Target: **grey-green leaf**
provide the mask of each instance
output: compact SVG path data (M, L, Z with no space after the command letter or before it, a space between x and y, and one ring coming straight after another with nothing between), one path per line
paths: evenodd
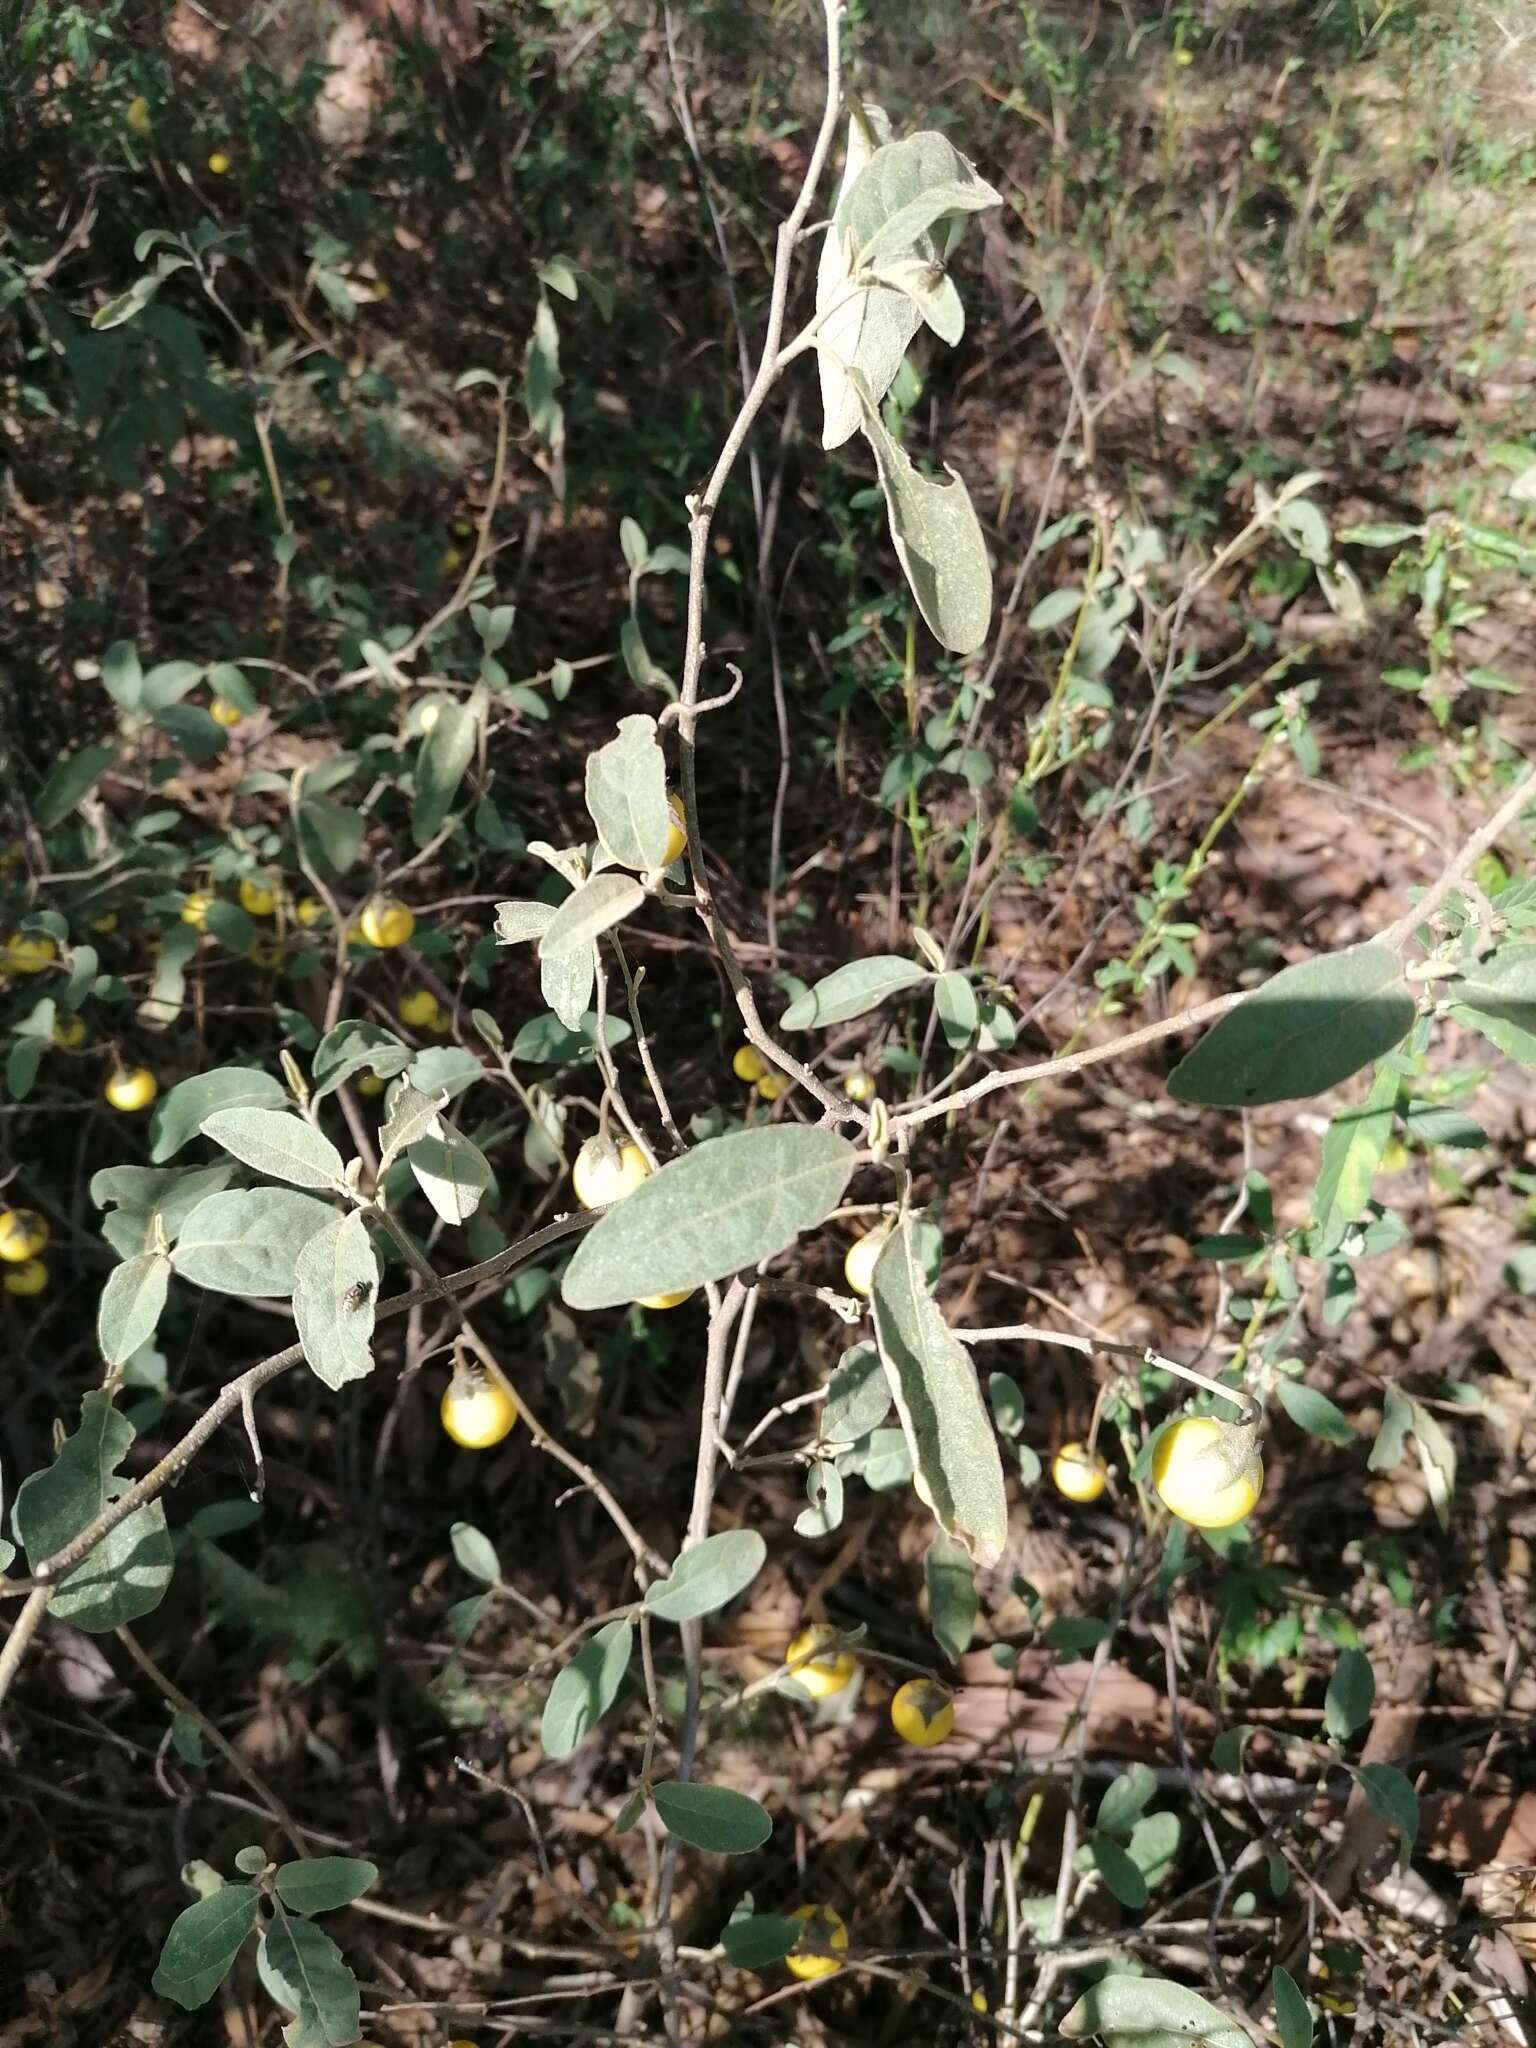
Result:
M172 1088L156 1107L151 1118L152 1159L157 1165L171 1158L202 1129L206 1119L218 1112L244 1108L280 1108L289 1101L282 1084L264 1070L234 1065L195 1075Z
M497 907L496 928L497 942L503 946L541 940L555 914L555 906L538 900L519 899L500 902Z
M1136 1762L1122 1775L1113 1780L1101 1800L1096 1822L1099 1832L1126 1839L1157 1791L1157 1780L1150 1767Z
M828 1443L852 1443L872 1433L885 1419L891 1407L891 1392L877 1347L863 1342L847 1350L830 1376L828 1396L821 1415L821 1436Z
M345 1165L337 1149L322 1133L296 1115L263 1108L224 1109L204 1119L203 1133L259 1175L308 1189L334 1191L343 1188Z
M1272 1973L1272 1995L1283 2048L1311 2048L1314 2036L1314 2020L1308 2001L1293 1979L1283 1967L1276 1965Z
M659 868L664 861L672 821L667 799L664 756L656 740L656 722L647 715L637 714L619 720L618 737L588 756L585 777L586 804L605 850L622 867L644 872Z
M571 1754L612 1705L630 1663L634 1630L626 1618L603 1627L557 1675L545 1705L540 1730L542 1746L549 1757L562 1758Z
M475 1212L494 1179L491 1166L479 1149L444 1118L435 1130L411 1144L405 1155L418 1184L439 1218L452 1226L462 1226Z
M1110 1975L1088 1990L1059 2022L1059 2032L1066 2040L1083 2040L1098 2034L1108 2048L1253 2048L1247 2030L1199 1994L1184 1986L1152 1977Z
M298 1256L306 1242L332 1222L336 1211L313 1196L288 1189L262 1188L247 1191L229 1190L205 1198L187 1220L170 1258L180 1276L214 1292L281 1298L291 1293Z
M50 831L73 812L116 758L116 747L105 744L85 746L63 759L50 775L39 794L34 807L36 822L41 830Z
M1373 1809L1399 1831L1401 1838L1399 1857L1400 1867L1406 1867L1411 1855L1419 1824L1418 1800L1411 1783L1403 1773L1390 1764L1367 1763L1358 1770L1359 1781Z
M224 1979L246 1937L256 1923L259 1895L252 1886L226 1885L208 1897L197 1900L180 1913L168 1931L152 1981L153 1991L190 2011L204 2005Z
M869 1013L890 997L931 979L927 968L903 956L877 955L844 964L817 982L788 1007L779 1021L788 1030L825 1029Z
M682 1552L667 1579L649 1585L643 1603L648 1612L661 1619L679 1624L719 1610L741 1594L758 1575L766 1559L766 1543L756 1530L739 1529L721 1532Z
M437 718L421 744L415 766L411 829L414 844L421 849L434 839L446 821L466 771L474 754L487 700L485 691L478 687L466 701L444 700L439 704Z
M851 239L853 259L862 268L896 260L917 248L926 252L929 232L942 219L1000 205L1001 197L940 132L923 131L879 147L836 207L836 226Z
M915 1220L906 1214L888 1239L875 1266L872 1294L877 1340L913 1460L915 1487L946 1533L956 1539L978 1565L991 1566L1001 1558L1007 1531L1007 1507L1000 1454L969 1354L946 1325L926 1282Z
M441 1114L441 1103L438 1094L419 1089L407 1081L392 1091L389 1100L388 1114L379 1134L381 1150L380 1171L384 1172L398 1155L426 1135Z
M110 1274L100 1297L97 1326L98 1343L107 1366L117 1369L153 1335L166 1299L171 1271L170 1260L162 1254L146 1252L127 1259Z
M1092 1857L1105 1884L1116 1899L1129 1909L1136 1910L1146 1905L1149 1897L1146 1882L1140 1870L1124 1848L1108 1836L1094 1835L1089 1843Z
M669 1833L706 1852L732 1855L750 1853L765 1844L772 1832L772 1819L756 1800L725 1787L678 1780L653 1785L652 1803Z
M1326 1692L1324 1708L1324 1723L1327 1734L1339 1741L1347 1740L1369 1721L1374 1704L1375 1686L1374 1674L1368 1657L1358 1649L1346 1648L1341 1651Z
M986 639L991 619L992 575L985 540L965 484L952 468L948 484L923 475L886 427L879 410L860 389L863 406L862 428L874 452L886 501L891 537L904 573L928 628L945 648L960 655L974 652Z
M756 1264L786 1249L801 1232L821 1224L840 1202L856 1157L851 1145L834 1131L786 1123L735 1132L704 1142L661 1168L633 1193L607 1210L579 1245L565 1273L561 1291L568 1307L588 1309L621 1305L647 1295L694 1288Z
M962 970L952 969L941 974L935 982L933 992L934 1004L946 1042L952 1050L964 1050L972 1041L978 1028L979 1014L975 989L968 976Z
M971 1644L978 1608L973 1564L964 1547L941 1531L933 1540L925 1556L925 1579L929 1603L929 1624L938 1646L952 1663L957 1663Z
M257 1957L258 1976L277 2003L296 2016L284 2029L286 2048L349 2048L360 2039L360 1998L357 1983L333 1941L311 1921L278 1910L263 1931Z
M368 1071L387 1080L401 1073L410 1062L413 1054L392 1031L370 1024L350 1020L338 1025L321 1040L312 1059L313 1099L319 1101L357 1075Z
M1369 942L1287 968L1257 989L1240 1007L1220 1021L1176 1068L1167 1085L1175 1099L1211 1106L1242 1107L1315 1095L1333 1087L1398 1044L1413 1024L1415 1007L1397 955L1386 945Z
M451 1526L450 1537L455 1558L464 1570L488 1585L497 1585L502 1577L499 1560L494 1544L480 1530L459 1520Z
M1389 1065L1378 1072L1364 1102L1335 1113L1323 1141L1321 1170L1313 1193L1313 1217L1321 1232L1320 1253L1325 1255L1339 1248L1348 1225L1364 1215L1372 1188L1389 1140L1401 1081Z
M275 1881L278 1895L291 1911L308 1915L339 1909L365 1894L378 1878L378 1867L368 1860L341 1856L324 1856L283 1863L277 1870Z
M794 1524L795 1532L804 1539L817 1540L832 1534L841 1526L844 1514L845 1494L843 1477L835 1463L817 1460L808 1466L806 1476L807 1507L797 1515Z
M1275 1391L1281 1406L1296 1425L1320 1440L1342 1446L1354 1445L1356 1434L1343 1412L1324 1394L1297 1381L1281 1378L1276 1383Z
M794 1947L802 1931L800 1923L774 1914L752 1914L729 1922L722 1931L721 1941L728 1959L734 1967L755 1971L763 1969L787 1956Z
M375 1324L380 1268L361 1213L353 1211L330 1221L302 1246L294 1267L292 1302L299 1338L309 1365L323 1383L334 1390L347 1382L367 1376L374 1368L371 1340Z
M540 942L541 959L590 948L602 934L632 914L645 900L645 891L631 875L605 869L582 883L559 905Z
M1536 941L1524 939L1505 942L1492 958L1474 967L1464 979L1451 984L1450 1014L1479 1031L1507 1055L1527 1066L1536 1066Z
M134 1439L134 1429L100 1390L84 1396L79 1429L65 1440L53 1465L28 1477L18 1491L12 1520L33 1571L97 1518L129 1485L115 1472ZM173 1574L174 1558L161 1502L155 1500L127 1517L59 1584L49 1608L53 1616L90 1632L106 1632L153 1610L162 1598Z

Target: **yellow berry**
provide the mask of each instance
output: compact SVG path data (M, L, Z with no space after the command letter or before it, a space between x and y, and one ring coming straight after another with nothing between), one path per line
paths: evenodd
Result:
M360 915L359 926L363 938L369 945L382 950L397 948L407 943L415 928L414 914L407 905L395 898L377 895L365 905Z
M988 2001L986 1995L980 1988L972 1990L970 2001L972 2008L979 2014L985 2015L989 2009Z
M864 1068L855 1068L845 1076L842 1084L844 1093L855 1103L864 1103L874 1098L877 1084L874 1077Z
M335 487L333 478L328 475L322 475L315 480L313 487L316 494L323 497L327 497L333 493Z
M1152 1461L1152 1484L1163 1504L1179 1519L1203 1529L1222 1529L1243 1520L1254 1508L1263 1489L1263 1465L1254 1448L1253 1432L1209 1415L1182 1417L1160 1436Z
M662 864L668 868L681 857L686 847L685 812L681 797L674 791L668 798L668 807L672 818Z
M801 1924L802 1931L795 1948L785 1959L787 1967L793 1976L803 1981L815 1982L836 1974L840 1967L835 1955L847 1951L849 1944L849 1932L841 1916L830 1907L807 1904L796 1909L787 1917Z
M434 702L429 702L421 707L417 716L417 723L420 731L424 734L430 733L438 723L441 713L441 706Z
M325 916L324 906L315 898L307 896L298 900L294 907L294 916L297 923L304 928L310 928Z
M764 1102L771 1103L779 1099L788 1092L793 1083L788 1077L776 1072L765 1072L755 1083L754 1092Z
M755 1048L750 1045L741 1045L732 1058L732 1071L737 1079L750 1085L760 1081L768 1071L767 1066Z
M57 959L57 945L51 937L46 935L29 935L14 931L0 949L0 969L13 974L31 975L43 972Z
M210 715L221 726L231 730L240 723L244 714L239 707L230 700L221 696L215 696L210 703Z
M875 1266L891 1230L891 1225L883 1223L856 1241L849 1247L844 1259L844 1278L851 1292L863 1298L869 1298Z
M633 1193L652 1171L639 1147L629 1142L617 1147L607 1138L595 1137L585 1142L578 1152L572 1171L573 1190L580 1205L589 1209L603 1208Z
M1091 1455L1084 1443L1070 1442L1061 1447L1052 1461L1051 1476L1058 1491L1069 1500L1085 1504L1095 1501L1105 1493L1108 1480L1108 1466L1096 1452Z
M12 1296L25 1297L40 1294L49 1284L48 1269L41 1260L33 1259L4 1274L3 1289Z
M441 553L439 560L439 569L444 576L454 574L462 565L464 557L461 550L450 546Z
M439 1019L440 1009L436 995L430 989L418 989L406 992L399 1000L398 1015L403 1023L413 1028L430 1027Z
M147 1069L141 1067L116 1071L104 1085L104 1098L113 1108L125 1113L134 1113L147 1108L154 1100L159 1089L155 1076Z
M90 929L101 934L109 934L117 929L118 917L115 912L107 911L90 921Z
M1180 49L1175 54L1175 63L1184 68L1194 63L1194 53L1187 49Z
M451 1439L462 1447L475 1450L492 1447L508 1435L518 1419L517 1403L499 1383L488 1380L466 1381L455 1379L444 1392L440 1409L442 1426Z
M274 915L277 904L277 891L266 882L246 876L239 884L239 902L251 917L264 918Z
M45 1218L36 1211L28 1209L0 1210L0 1261L22 1264L35 1258L48 1243L50 1228Z
M911 1745L925 1748L943 1741L952 1731L955 1719L954 1698L947 1687L932 1679L916 1678L906 1682L898 1689L891 1702L890 1715L893 1726L902 1740Z
M859 1663L851 1650L836 1648L839 1633L826 1623L812 1623L791 1640L786 1653L788 1676L802 1691L816 1699L828 1698L842 1692L856 1677Z
M279 939L274 934L257 934L247 950L247 957L251 963L264 970L270 970L279 966L284 958L284 949Z
M62 1049L72 1049L78 1047L86 1038L86 1026L83 1019L77 1015L65 1013L58 1016L54 1024L52 1034L54 1045Z
M359 1094L368 1098L378 1097L384 1093L386 1082L382 1077L370 1072L365 1072L357 1079L356 1086Z
M637 1305L648 1309L660 1311L675 1308L690 1299L697 1290L693 1288L681 1290L637 1298Z
M387 280L380 278L373 281L372 292L373 298L377 301L385 300L390 296L391 288Z
M152 120L149 102L144 95L134 97L129 103L124 116L125 124L132 133L141 137L147 137L152 131Z
M209 910L216 899L212 892L196 891L187 896L180 913L181 920L201 932L206 932Z
M207 161L208 170L214 175L219 176L227 175L231 167L231 160L228 154L220 149L209 154Z
M1382 1155L1381 1164L1381 1171L1388 1174L1400 1172L1412 1163L1412 1154L1408 1147L1401 1139L1394 1136L1389 1138Z

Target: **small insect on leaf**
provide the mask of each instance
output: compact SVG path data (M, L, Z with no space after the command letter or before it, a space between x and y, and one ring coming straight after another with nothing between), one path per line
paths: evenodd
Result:
M344 1307L350 1313L359 1312L366 1306L372 1295L374 1282L360 1279L351 1284L344 1297Z

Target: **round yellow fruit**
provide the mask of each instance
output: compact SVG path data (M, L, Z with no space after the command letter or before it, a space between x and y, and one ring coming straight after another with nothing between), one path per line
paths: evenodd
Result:
M279 939L273 934L257 934L247 950L247 957L255 965L264 970L270 970L280 965L284 956L283 947Z
M952 1731L955 1719L954 1699L948 1688L936 1681L924 1678L915 1678L904 1683L893 1697L890 1709L892 1725L904 1742L917 1747L929 1747L943 1741Z
M209 154L207 161L208 170L215 176L222 176L227 174L231 167L231 160L228 154L220 149Z
M118 922L117 912L107 911L90 921L90 929L101 934L109 934L116 930Z
M383 1078L371 1072L366 1072L359 1076L356 1085L359 1094L368 1098L378 1097L383 1094L387 1083Z
M690 1299L697 1290L693 1288L681 1290L637 1298L637 1305L647 1309L660 1311L675 1308Z
M675 792L668 796L668 807L672 818L662 864L668 868L681 857L686 848L685 810L681 797Z
M1228 1528L1245 1518L1257 1503L1263 1488L1263 1464L1255 1449L1252 1432L1207 1414L1179 1419L1160 1437L1152 1461L1152 1483L1160 1499L1174 1516L1198 1528L1212 1529Z
M398 1006L398 1015L403 1023L412 1028L430 1027L438 1023L440 1008L436 995L429 989L410 990L401 997Z
M212 892L196 891L187 896L180 913L181 920L200 932L206 932L209 911L216 899Z
M307 896L298 900L294 907L294 919L300 926L307 929L319 922L325 915L324 906L315 898Z
M889 1236L891 1225L881 1225L854 1242L845 1254L844 1267L845 1281L851 1292L863 1298L869 1298L875 1266Z
M109 1105L123 1113L134 1113L150 1107L158 1092L158 1084L151 1070L143 1067L116 1071L104 1085L104 1096Z
M792 1085L790 1078L778 1072L765 1072L755 1083L754 1092L760 1100L770 1104L778 1100L787 1093Z
M801 1925L802 1931L795 1948L784 1959L792 1975L803 1981L814 1982L835 1975L841 1966L835 1957L849 1948L849 1931L841 1916L831 1907L808 1904L795 1909L788 1917Z
M58 955L56 942L49 935L29 935L16 932L11 934L0 951L0 970L13 974L30 975L45 972L56 960Z
M249 915L255 918L265 918L273 915L277 905L277 891L266 882L246 876L239 884L239 902Z
M28 1209L0 1209L0 1262L23 1264L34 1259L43 1249L49 1240L50 1228L45 1218L36 1211Z
M444 576L453 575L461 567L464 559L462 551L455 547L449 547L443 551L439 559L439 569Z
M478 1450L494 1446L508 1435L518 1419L517 1403L499 1383L488 1380L464 1381L455 1379L443 1393L440 1411L443 1428L454 1442L464 1448Z
M831 1697L843 1691L857 1676L858 1662L851 1650L833 1647L838 1643L838 1632L826 1623L812 1623L792 1639L786 1652L788 1675L804 1692L817 1699Z
M846 1075L842 1084L844 1093L853 1101L862 1104L874 1098L877 1084L873 1075L863 1068L856 1068Z
M749 1085L759 1082L768 1072L767 1066L755 1048L745 1043L733 1054L732 1071L737 1079Z
M48 1269L41 1260L33 1259L6 1273L3 1280L4 1291L11 1295L20 1297L35 1296L45 1290L49 1283Z
M649 1175L651 1169L639 1148L630 1142L617 1147L605 1137L595 1137L582 1144L574 1163L572 1173L573 1190L580 1205L589 1209L603 1208L633 1193Z
M139 95L130 100L124 116L125 124L132 134L146 138L152 131L152 119L149 101L145 96Z
M395 898L377 895L364 905L359 921L360 934L369 945L381 950L398 948L408 942L415 928L414 914L407 905Z
M1098 1500L1105 1492L1108 1481L1108 1468L1103 1458L1080 1442L1069 1442L1061 1447L1052 1461L1051 1475L1058 1492L1071 1501L1086 1504Z
M215 696L210 703L210 715L221 727L232 729L240 723L244 715L240 707L228 699L221 696Z
M64 1013L55 1018L52 1035L54 1045L62 1049L74 1049L83 1043L87 1035L85 1021L79 1015Z

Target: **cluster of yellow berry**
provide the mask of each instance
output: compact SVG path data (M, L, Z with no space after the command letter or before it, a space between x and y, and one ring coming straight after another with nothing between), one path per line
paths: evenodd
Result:
M1152 1486L1162 1503L1176 1518L1198 1528L1216 1530L1234 1526L1252 1512L1263 1490L1264 1472L1252 1429L1238 1427L1210 1415L1194 1415L1175 1420L1159 1435L1151 1465ZM1078 1442L1068 1442L1055 1454L1051 1469L1053 1483L1066 1500L1089 1504L1102 1496L1109 1482L1109 1468L1101 1455Z
M9 1269L3 1279L4 1292L15 1297L35 1296L43 1292L49 1284L48 1268L39 1255L49 1240L50 1228L46 1219L35 1210L6 1208L0 1211L0 1259Z

